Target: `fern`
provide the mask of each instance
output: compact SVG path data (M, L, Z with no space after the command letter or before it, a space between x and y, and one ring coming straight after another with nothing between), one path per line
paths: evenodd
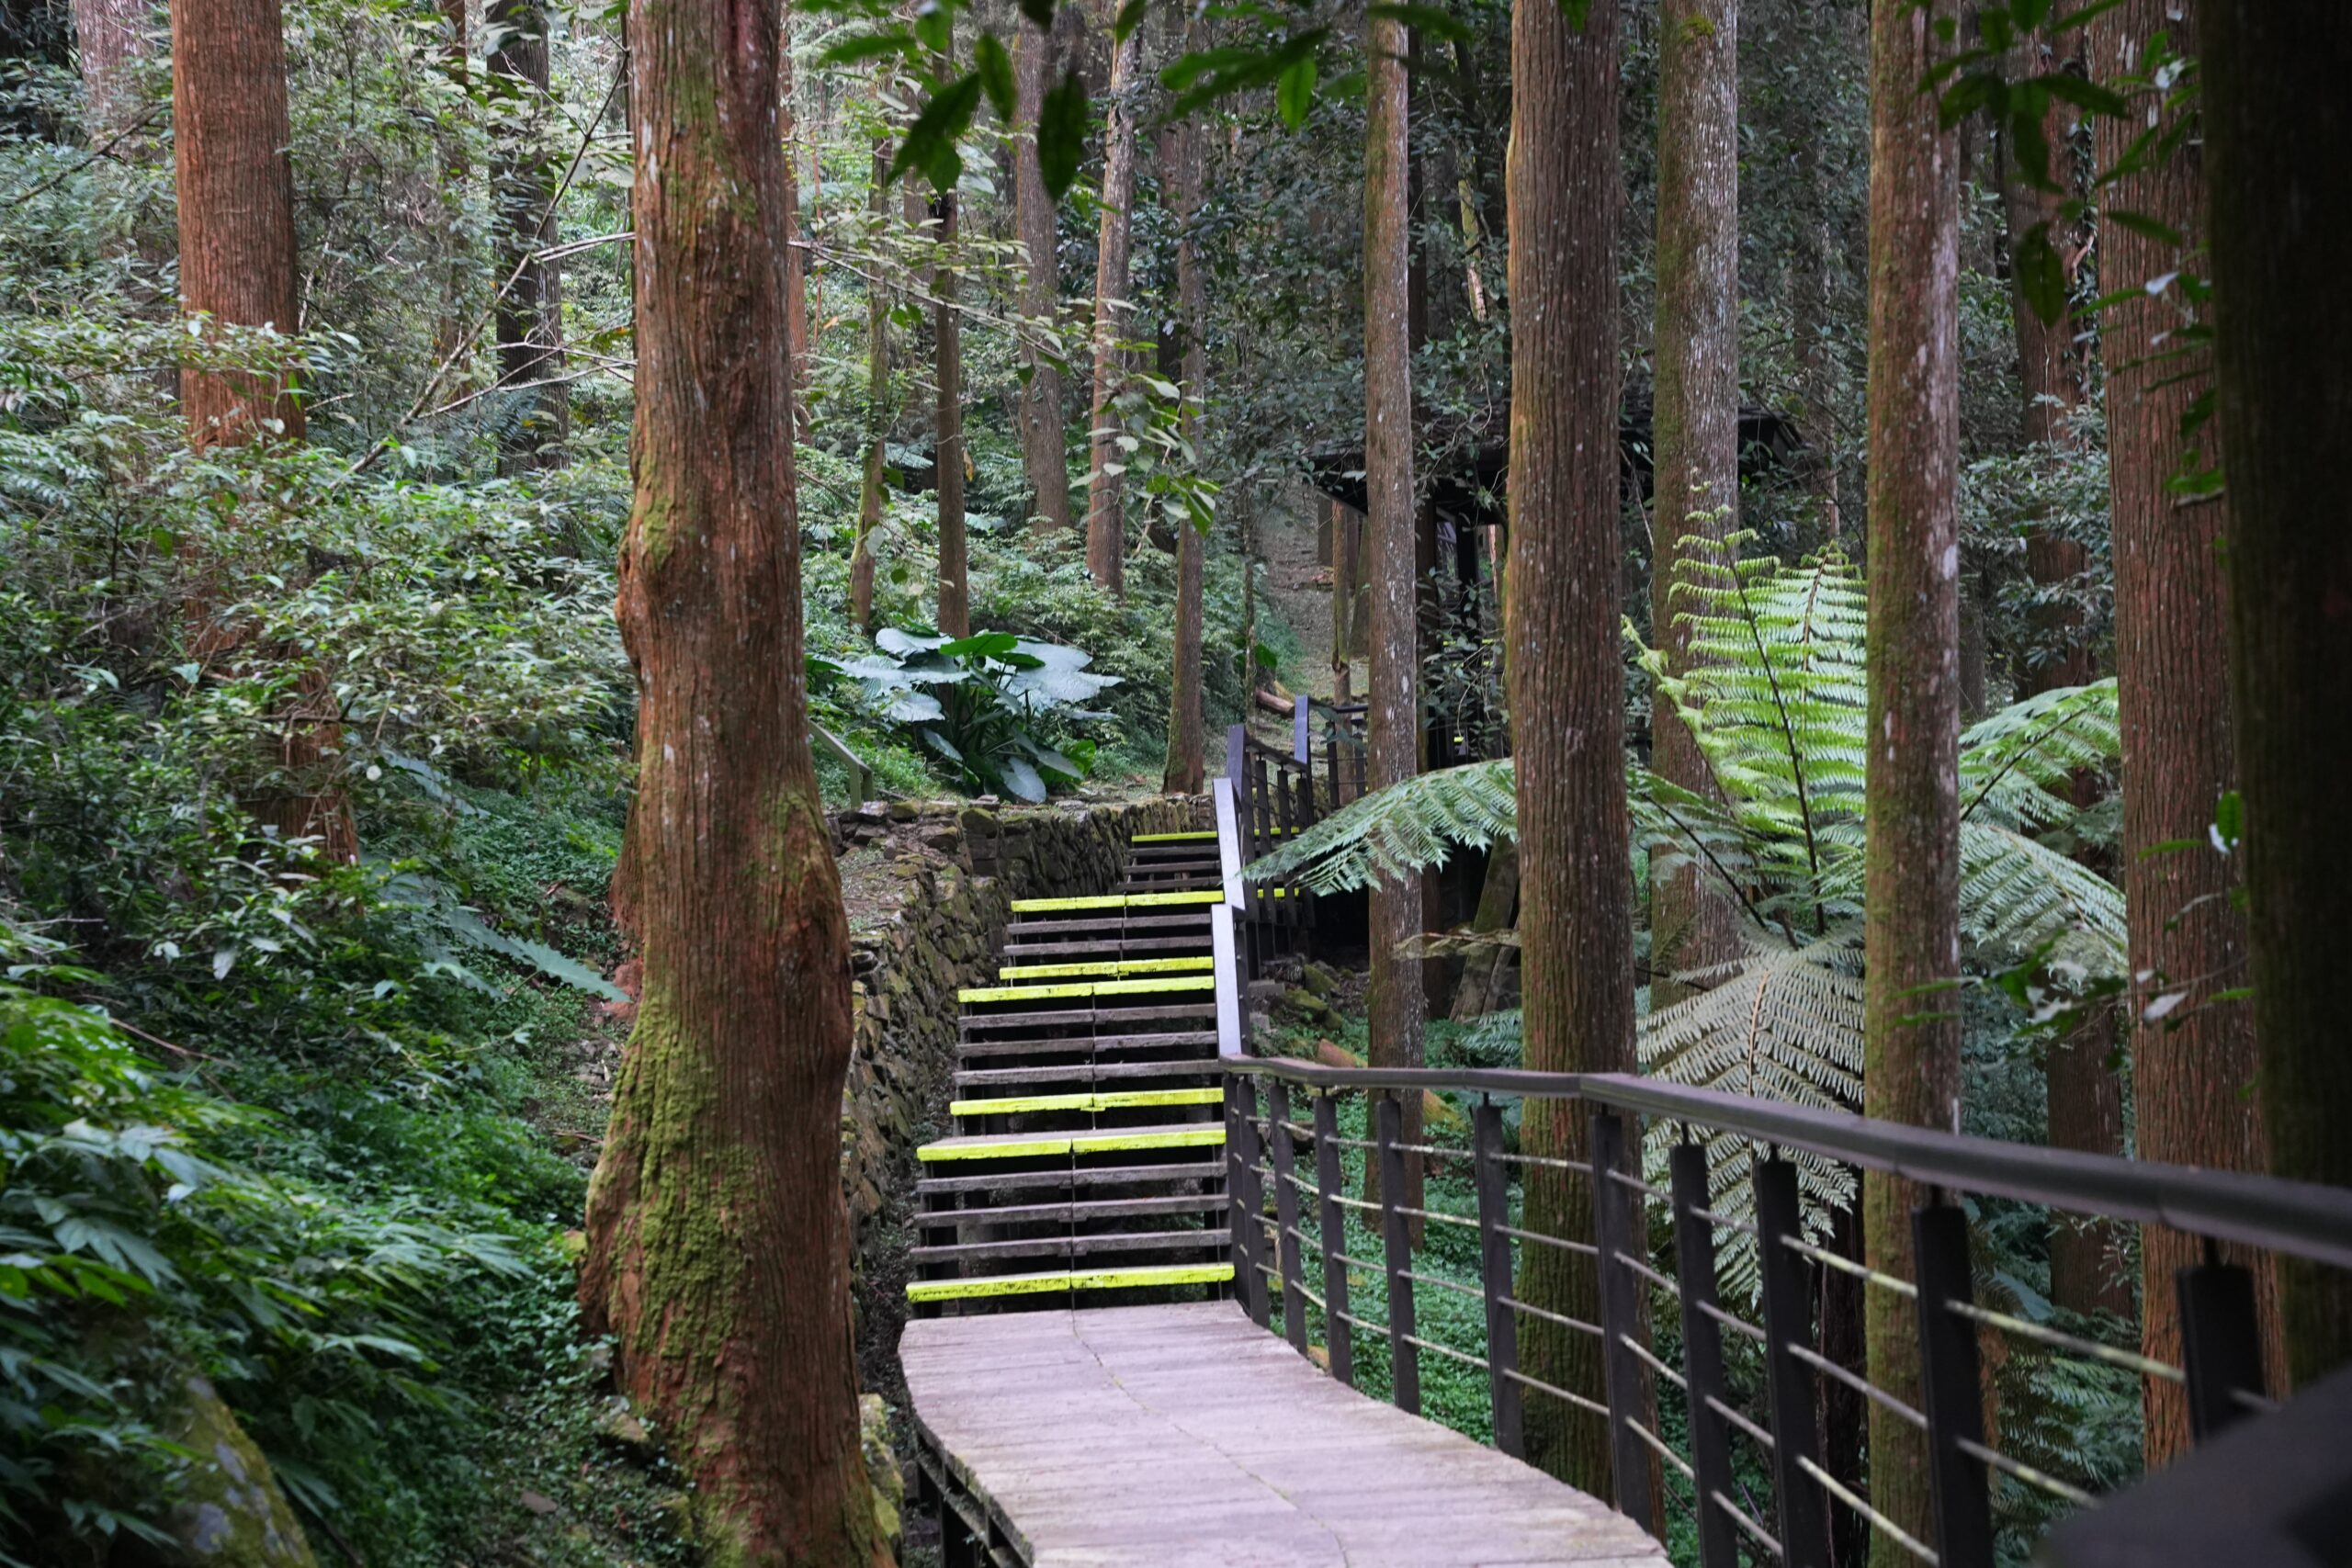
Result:
M1501 759L1427 773L1372 793L1318 822L1290 843L1251 863L1245 873L1250 880L1264 885L1296 880L1317 893L1351 891L1443 865L1455 847L1482 848L1516 833L1515 777L1510 759Z

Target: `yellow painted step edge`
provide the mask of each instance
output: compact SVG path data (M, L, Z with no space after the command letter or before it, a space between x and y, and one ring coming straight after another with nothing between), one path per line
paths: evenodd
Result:
M1224 1092L1221 1088L1069 1093L952 1101L949 1110L953 1116L974 1116L1051 1111L1091 1111L1146 1107L1223 1103Z
M1128 908L1136 908L1217 904L1224 901L1224 895L1221 889L1194 889L1156 893L1131 894L1125 896Z
M1210 955L1114 960L1053 964L1006 965L1000 968L998 977L1008 982L1060 977L1116 977L1144 974L1213 970L1215 960Z
M918 1303L996 1296L1057 1292L1070 1290L1134 1288L1228 1282L1235 1275L1230 1263L1156 1266L1080 1270L1059 1273L911 1281L906 1287L908 1300Z
M1216 904L1223 901L1224 894L1219 888L1182 890L1160 893L1121 894L1069 897L1017 899L1010 907L1013 913L1036 913L1076 910L1104 910L1128 908Z
M1140 834L1133 836L1131 843L1146 843L1204 841L1214 841L1217 836L1216 830L1191 830L1161 833Z
M975 1145L931 1144L918 1149L919 1160L928 1163L973 1159L996 1159L1067 1154L1221 1145L1226 1138L1222 1124L1204 1124L1170 1129L1125 1130L1044 1134L1037 1137Z
M964 1003L1085 998L1091 997L1212 990L1215 985L1214 976L1190 976L1169 978L1150 978L1071 982L1058 985L1029 985L964 988L958 991L958 1001Z

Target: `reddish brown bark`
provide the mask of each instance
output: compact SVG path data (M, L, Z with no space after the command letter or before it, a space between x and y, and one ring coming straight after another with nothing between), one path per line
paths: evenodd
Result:
M780 133L785 145L782 206L786 241L783 256L787 356L796 435L808 435L811 419L806 400L809 368L809 346L806 255L802 246L797 170L798 152L795 114L791 24L788 16L779 42L779 106Z
M73 0L76 54L88 107L85 122L93 142L102 142L128 129L141 115L130 72L152 53L153 43L153 5L147 0Z
M2342 74L2352 57L2352 8L2310 0L2205 0L2199 25L2222 453L2232 508L2227 540L2239 776L2245 808L2245 868L2261 1105L2274 1175L2352 1188L2352 1055L2342 1044L2344 943L2352 928L2352 843L2341 818L2352 750L2352 533L2341 522L2352 407L2352 316L2337 295L2336 261L2352 237L2352 109L2342 93ZM2298 1389L2352 1359L2352 1283L2340 1269L2285 1258L2278 1268L2287 1385Z
M563 385L534 385L560 375L563 364L560 265L537 258L539 251L553 244L557 234L551 171L543 139L549 107L550 60L545 0L490 0L485 24L497 40L486 62L487 72L522 107L519 122L496 150L491 174L497 236L496 279L509 285L494 310L500 385L531 389L519 413L501 434L500 471L510 474L561 466L569 433L570 393Z
M1513 330L1509 494L1510 558L1505 615L1522 877L1519 892L1525 1066L1545 1071L1634 1071L1631 878L1623 765L1623 676L1620 643L1617 6L1595 3L1578 32L1554 4L1514 6L1510 73L1514 85L1508 177L1508 279ZM1610 1495L1610 1444L1603 1422L1547 1398L1530 1398L1525 1416L1529 1461L1599 1496ZM1596 1401L1604 1392L1597 1342L1541 1317L1521 1318L1521 1359L1530 1375ZM1519 1296L1552 1313L1597 1322L1595 1278L1588 1263L1548 1246L1522 1248ZM1581 1176L1543 1166L1528 1170L1525 1210L1530 1229L1590 1242L1590 1186ZM1569 1100L1529 1103L1521 1141L1529 1154L1582 1161L1588 1147L1585 1108Z
M1201 528L1180 507L1172 516L1177 539L1178 589L1172 645L1171 706L1162 789L1170 794L1198 794L1205 785L1203 644L1204 540ZM1185 400L1182 429L1188 439L1197 439L1198 412L1206 396L1205 290L1195 229L1203 203L1203 135L1196 120L1189 118L1171 128L1164 143L1170 152L1174 216L1180 228L1177 258L1177 328L1182 349L1180 379Z
M1409 358L1409 239L1407 220L1408 105L1405 28L1394 18L1375 17L1366 20L1366 127L1363 210L1365 446L1367 576L1371 586L1370 668L1367 682L1367 783L1374 791L1414 776L1422 764L1413 414ZM1421 964L1396 952L1423 931L1420 879L1410 875L1376 886L1371 893L1367 1059L1373 1066L1419 1066L1422 1060L1424 1010ZM1419 1143L1422 1108L1418 1096L1402 1100L1403 1141ZM1421 1163L1410 1155L1402 1201L1421 1208Z
M1136 105L1131 100L1139 64L1140 27L1113 47L1111 77L1107 101L1092 344L1093 377L1090 427L1090 475L1087 502L1087 564L1096 583L1123 598L1125 546L1122 475L1110 471L1125 462L1110 426L1116 416L1112 404L1125 383L1125 355L1119 345L1125 335L1135 166Z
M941 633L957 638L971 634L965 494L966 447L963 427L960 317L956 303L957 272L949 255L956 242L958 218L956 192L944 192L933 202L944 258L933 273L936 400L934 431L937 496L938 557L936 626Z
M1046 192L1035 147L1035 130L1046 88L1078 17L1075 6L1062 6L1050 35L1024 17L1018 21L1015 50L1017 136L1012 150L1017 231L1025 253L1020 281L1019 310L1036 331L1059 325L1062 319L1055 207ZM1024 334L1020 353L1032 376L1021 397L1021 435L1025 470L1033 493L1033 511L1041 533L1065 535L1072 526L1065 435L1065 395L1062 369Z
M2228 653L2228 585L2219 545L2229 531L2230 499L2214 495L2186 502L2166 488L2185 452L2180 418L2210 382L2210 365L2184 377L2179 360L2154 358L2183 323L2178 286L2152 298L2144 285L2180 268L2176 248L2110 223L2098 235L2101 288L2125 295L2100 321L2107 391L2122 775L2121 878L2126 896L2132 987L2124 1024L2132 1057L2136 1148L2139 1157L2222 1169L2262 1169L2268 1156L2256 1098L2254 1012L2245 1002L2209 1002L2211 996L2247 984L2247 921L2233 900L2233 865L2207 845L2217 802L2237 784ZM2129 0L2091 23L2090 72L2099 81L2143 71L2150 40L2168 30L2175 51L2191 51L2199 0ZM2204 168L2194 139L2174 157L2115 181L2105 199L2112 208L2150 214L2199 245L2206 231ZM2174 1274L2202 1260L2201 1243L2179 1233L2148 1226L2142 1233L2143 1351L2177 1366L2181 1351ZM2143 1384L2144 1455L2152 1467L2187 1452L2190 1440L2186 1394L2177 1383L2151 1379ZM2098 165L2109 169L2144 126L2139 118L2096 122ZM2257 1271L2269 1366L2277 1368L2275 1278L2266 1266ZM2160 997L2185 994L2157 1021L2146 1014ZM2256 1265L2258 1257L2225 1247L2231 1261Z
M636 301L635 503L622 551L617 616L638 679L638 793L623 855L642 956L642 992L588 1207L581 1298L591 1332L614 1335L619 1384L658 1424L693 1484L697 1527L714 1562L859 1564L887 1560L860 1446L837 1123L852 1029L847 922L808 748L797 511L779 246L784 243L776 83L777 11L767 0L635 0L630 11Z
M1676 595L1685 536L1721 539L1738 527L1738 152L1737 0L1666 0L1661 10L1657 242L1652 557L1652 641L1674 676L1689 670L1688 629L1678 618L1689 609ZM1738 952L1735 907L1722 884L1687 863L1653 873L1651 1006L1668 1006L1692 989L1675 976L1725 962ZM1713 777L1695 739L1661 692L1652 705L1652 766L1662 778L1689 789L1713 794Z
M852 618L860 630L871 634L874 628L875 561L872 536L882 522L886 505L885 485L886 446L891 417L888 291L880 276L878 270L866 279L868 377L865 412L865 439L858 514L853 539L851 569ZM869 229L877 240L887 215L888 179L891 152L888 138L876 139L870 169L867 205Z
M1883 1120L1950 1129L1958 1123L1960 1084L1959 821L1957 163L1954 137L1939 127L1936 98L1919 85L1938 55L1929 8L1883 4L1873 9L1867 513L1869 591L1865 923L1865 1113ZM1925 1439L1917 1429L1873 1404L1869 1423L1872 1503L1915 1539L1932 1539ZM1869 1379L1916 1409L1922 1402L1916 1322L1907 1302L1880 1291L1865 1298ZM1912 1276L1911 1211L1925 1196L1905 1179L1871 1170L1864 1175L1863 1246L1870 1267L1905 1279ZM1872 1540L1872 1562L1892 1564L1905 1559L1883 1532Z

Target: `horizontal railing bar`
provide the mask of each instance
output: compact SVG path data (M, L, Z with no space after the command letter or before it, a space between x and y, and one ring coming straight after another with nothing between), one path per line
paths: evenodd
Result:
M1498 1297L1499 1304L1588 1335L1602 1337L1604 1332L1599 1325L1526 1303L1512 1297Z
M1815 1155L1928 1184L2055 1207L2068 1212L2163 1226L2352 1267L2352 1190L2246 1173L2220 1171L2002 1141L1892 1122L1752 1097L1687 1088L1632 1075L1550 1074L1520 1069L1431 1068L1336 1068L1287 1060L1227 1058L1220 1066L1228 1073L1268 1076L1323 1089L1448 1089L1526 1098L1577 1099Z
M1514 1369L1505 1369L1502 1375L1514 1382L1561 1400L1572 1405L1606 1418L1611 1414L1605 1404L1569 1392L1525 1374Z
M1690 1212L1693 1215L1713 1224L1753 1236L1758 1235L1758 1232L1755 1224L1747 1221L1726 1215L1706 1208L1694 1208Z
M1585 1256L1598 1258L1598 1248L1596 1245L1543 1234L1504 1224L1498 1224L1495 1228L1502 1234L1524 1240L1549 1246Z
M1612 1251L1611 1257L1615 1261L1643 1276L1672 1296L1679 1298L1679 1288L1676 1281L1641 1260L1635 1258L1621 1250Z
M1914 1538L1831 1476L1809 1457L1798 1456L1796 1462L1800 1469L1817 1482L1832 1496L1844 1503L1871 1525L1931 1568L1938 1568L1939 1560L1936 1552Z
M1591 1167L1589 1161L1577 1161L1549 1156L1508 1154L1498 1152L1492 1156L1502 1162L1590 1174Z
M1259 1272L1279 1282L1281 1277L1278 1268L1260 1263L1253 1263L1252 1267Z
M1779 1237L1781 1245L1826 1266L1849 1274L1879 1286L1906 1299L1916 1299L1917 1293L1916 1284L1856 1263L1791 1235Z
M1385 1264L1373 1262L1338 1252L1334 1252L1329 1256L1345 1265L1368 1270L1385 1269Z
M1710 1493L1710 1500L1724 1511L1742 1530L1755 1540L1776 1560L1785 1561L1785 1552L1780 1542L1718 1490Z
M1334 1134L1328 1141L1338 1146L1348 1147L1370 1151L1377 1149L1378 1145L1371 1140L1350 1138Z
M1746 1433L1762 1447L1769 1450L1776 1448L1776 1442L1771 1434L1714 1395L1704 1396L1704 1403L1707 1407Z
M1457 1350L1444 1345L1422 1339L1408 1334L1401 1337L1405 1342L1482 1370L1488 1370L1490 1363L1485 1359Z
M2229 1391L2232 1400L2244 1407L2260 1414L2275 1414L2280 1407L2279 1403L2253 1391L2235 1387Z
M1702 1301L1695 1303L1701 1312L1721 1325L1761 1343L1768 1338L1764 1330L1739 1318L1713 1303Z
M1426 1284L1476 1300L1484 1300L1482 1291L1453 1281L1408 1270L1402 1270L1397 1277L1420 1284Z
M1314 1134L1311 1126L1293 1122L1285 1121L1281 1123L1296 1138L1309 1142L1313 1141Z
M2024 1483L2036 1487L2077 1506L2096 1506L2098 1499L2091 1494L2015 1460L1972 1439L1955 1437L1953 1440L1956 1447L1965 1453Z
M1344 1312L1338 1312L1331 1314L1340 1320L1347 1323L1355 1327L1387 1337L1389 1331L1385 1325L1376 1325Z
M1352 1198L1338 1193L1329 1194L1331 1201L1348 1207L1366 1212L1379 1212L1381 1206L1375 1202Z
M1635 1420L1628 1419L1622 1424L1645 1441L1661 1457L1695 1485L1695 1472L1690 1463L1676 1453L1663 1440Z
M1786 1347L1789 1353L1886 1408L1922 1430L1928 1427L1926 1416L1894 1395L1801 1345L1792 1342Z
M1955 1300L1946 1300L1945 1306L1960 1316L2081 1356L2147 1376L2185 1384L2184 1370L2152 1359L2064 1333L2015 1316Z
M1663 1201L1671 1201L1670 1194L1665 1190L1634 1178L1624 1172L1612 1168L1609 1173L1610 1179L1623 1186Z
M1478 1222L1473 1218L1400 1204L1395 1206L1396 1212L1408 1215L1476 1230L1479 1228Z
M1308 1288L1304 1282L1300 1281L1291 1288L1295 1288L1303 1298L1313 1304L1319 1310L1329 1312L1325 1300Z
M1668 1366L1646 1347L1629 1336L1621 1333L1616 1336L1618 1342L1646 1364L1656 1372L1687 1393L1688 1382L1684 1376Z
M1399 1142L1386 1146L1408 1153L1417 1153L1431 1156L1441 1156L1465 1153L1469 1151L1446 1149L1429 1145Z
M1281 1179L1287 1181L1295 1190L1319 1199L1322 1195L1319 1186L1315 1183L1302 1179L1295 1172L1291 1176Z

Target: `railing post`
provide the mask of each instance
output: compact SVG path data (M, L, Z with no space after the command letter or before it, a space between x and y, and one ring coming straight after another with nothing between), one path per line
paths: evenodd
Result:
M2252 1273L2245 1268L2211 1261L2176 1271L2176 1282L2182 1337L2184 1371L2193 1439L2200 1444L2252 1412L2233 1396L2240 1391L2259 1395L2264 1390L2260 1336Z
M1669 1153L1678 1284L1702 1568L1740 1568L1739 1541L1727 1511L1735 1493L1728 1424L1710 1402L1728 1403L1719 1323L1706 1311L1717 1303L1717 1280L1713 1224L1705 1213L1711 1207L1707 1149L1702 1145L1684 1141Z
M1784 1568L1829 1568L1826 1496L1805 1465L1820 1466L1821 1457L1815 1405L1815 1374L1791 1348L1813 1348L1808 1267L1781 1238L1803 1236L1797 1172L1791 1163L1776 1158L1758 1161L1753 1173L1773 1449L1774 1494Z
M1262 1230L1263 1196L1256 1172L1258 1156L1256 1134L1257 1097L1254 1077L1238 1074L1227 1097L1229 1108L1227 1139L1228 1181L1236 1256L1236 1279L1247 1314L1261 1328L1269 1324L1268 1294L1260 1264L1264 1255Z
M1326 1346L1330 1374L1344 1385L1353 1387L1351 1326L1346 1320L1350 1311L1343 1204L1338 1200L1345 1180L1334 1097L1327 1092L1315 1095L1314 1123L1326 1310Z
M1522 1389L1510 1374L1518 1372L1515 1310L1507 1304L1513 1289L1512 1240L1502 1228L1510 1224L1509 1174L1501 1158L1503 1136L1501 1108L1484 1097L1473 1110L1474 1181L1476 1196L1493 1429L1497 1449L1514 1458L1524 1458Z
M1951 1309L1972 1304L1973 1291L1966 1218L1962 1208L1938 1201L1915 1210L1913 1219L1924 1407L1928 1424L1930 1487L1933 1499L1939 1568L1989 1568L1994 1560L1987 1471L1962 1444L1983 1444L1983 1401L1976 1328L1973 1321Z
M1405 1152L1398 1147L1401 1133L1401 1108L1392 1091L1383 1091L1373 1101L1380 1173L1380 1206L1383 1226L1388 1327L1395 1404L1409 1413L1420 1414L1417 1347L1408 1341L1417 1331L1413 1283L1407 1276L1412 1264L1408 1218L1399 1208L1399 1196L1405 1190Z
M1604 1343L1604 1379L1610 1419L1612 1483L1618 1511L1647 1526L1652 1517L1650 1450L1633 1428L1641 1422L1645 1369L1632 1348L1643 1322L1637 1277L1616 1260L1645 1246L1639 1213L1629 1201L1639 1196L1611 1179L1611 1172L1627 1168L1627 1138L1624 1119L1605 1111L1590 1118L1590 1145L1599 1292Z
M1277 1222L1276 1247L1277 1266L1283 1287L1284 1334L1294 1348L1303 1355L1308 1349L1299 1230L1299 1207L1295 1174L1294 1140L1290 1126L1289 1087L1278 1078L1271 1084L1272 1169L1274 1173Z

